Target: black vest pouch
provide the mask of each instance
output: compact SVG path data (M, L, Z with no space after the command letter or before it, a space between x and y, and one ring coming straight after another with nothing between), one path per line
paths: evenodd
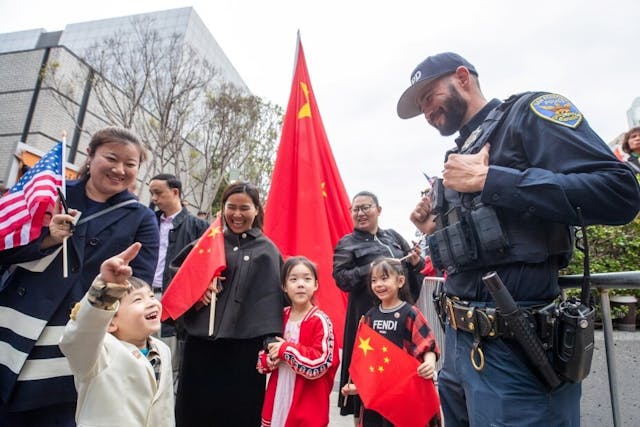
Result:
M428 237L429 248L433 264L436 268L450 272L454 271L457 267L475 262L478 258L478 254L477 247L468 224L463 220L452 224L436 232Z
M451 255L445 229L443 229L435 232L427 237L431 259L434 266L439 270L448 270L449 267L454 265L454 260Z
M477 253L476 246L468 226L465 221L460 221L445 228L450 246L450 251L457 265L466 265L477 260Z
M509 246L509 242L507 236L493 207L482 204L476 204L470 214L470 220L478 240L478 244L483 252L501 251L505 249Z

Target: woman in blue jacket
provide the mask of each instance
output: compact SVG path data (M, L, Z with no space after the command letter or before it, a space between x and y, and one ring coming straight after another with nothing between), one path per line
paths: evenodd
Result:
M133 274L148 283L152 282L158 254L158 228L153 212L135 200L134 196L127 190L135 180L140 166L146 157L142 144L136 135L126 129L109 127L95 133L89 145L86 168L80 180L67 183L66 197L71 214L54 214L48 227L43 227L40 237L27 245L0 252L0 262L6 265L36 260L54 252L60 247L64 239L68 237L68 278L63 278L62 252L59 252L43 272L33 272L18 266L8 281L6 288L0 292L0 414L0 425L74 425L76 394L72 375L67 362L57 346L72 307L86 292L104 260L118 254L134 242L142 242L142 250L132 263ZM82 213L74 229L69 226L69 220Z

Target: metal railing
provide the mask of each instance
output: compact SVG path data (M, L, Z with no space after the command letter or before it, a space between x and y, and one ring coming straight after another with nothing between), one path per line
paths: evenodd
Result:
M640 271L630 271L628 272L598 273L594 273L590 275L590 279L591 287L596 289L600 297L607 369L608 378L613 421L613 426L617 427L621 421L617 384L616 365L614 355L613 327L609 295L609 289L640 289ZM583 275L569 275L559 277L559 285L564 289L582 287Z
M608 379L612 412L613 426L617 427L621 421L618 395L613 336L613 326L609 294L609 289L640 289L640 271L627 271L629 272L595 273L590 275L591 288L596 290L600 297ZM441 350L441 358L437 366L439 370L444 356L444 332L439 325L439 320L433 308L433 302L432 295L434 286L439 282L444 282L445 278L437 277L425 277L421 294L416 304L426 316L431 326ZM582 287L583 275L568 275L559 277L559 284L562 289L578 288Z

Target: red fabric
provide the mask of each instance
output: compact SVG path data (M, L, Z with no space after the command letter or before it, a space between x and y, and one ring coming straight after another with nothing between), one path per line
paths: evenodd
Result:
M298 40L298 54L289 102L283 124L282 133L265 210L264 232L278 247L284 258L297 255L306 256L318 265L320 289L314 294L317 306L329 315L335 327L337 344L341 347L347 299L347 295L336 286L332 276L333 250L339 239L354 228L349 211L350 203L331 151L311 85L301 42Z
M220 216L207 229L187 256L165 291L161 301L163 306L162 317L163 321L170 317L174 319L178 318L194 305L202 296L214 278L219 276L226 267L226 260L224 248L224 236Z
M56 187L62 185L62 143L60 142L52 150L47 153L30 169L20 179L0 200L0 250L26 245L40 236L45 220L45 213L51 212L57 197Z
M361 323L357 333L349 372L365 407L375 411L391 422L397 427L424 427L439 410L439 399L433 382L418 376L417 369L419 361L364 323Z
M425 259L425 265L421 272L420 272L423 276L427 276L427 277L436 275L436 271L434 267L430 257L428 255Z

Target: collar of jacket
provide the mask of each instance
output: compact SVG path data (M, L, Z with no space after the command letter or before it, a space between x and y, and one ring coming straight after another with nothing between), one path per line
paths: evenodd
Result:
M379 227L377 233L373 234L369 232L356 229L354 229L353 234L357 239L367 241L373 240L376 236L383 236L386 234L386 230L384 230L380 228Z
M460 129L459 133L459 137L455 139L456 144L458 148L461 148L469 136L485 119L490 112L499 105L500 105L501 101L497 99L492 99L474 116Z
M187 208L185 207L184 207L174 215L172 219L172 223L174 226L182 222L185 217L190 214ZM160 210L158 210L153 213L155 214L159 225L162 220L162 216L164 212Z
M233 232L227 228L225 228L224 233L225 238L236 239L234 240L239 240L241 234L245 234L253 238L254 239L258 237L262 234L262 230L256 227L253 228L240 234L237 234Z

